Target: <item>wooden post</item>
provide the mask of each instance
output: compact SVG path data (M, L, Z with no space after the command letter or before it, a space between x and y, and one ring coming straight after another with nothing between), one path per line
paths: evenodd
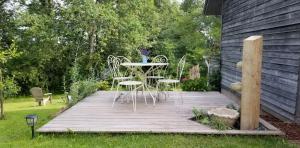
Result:
M259 125L260 103L260 97L261 91L260 93L261 85L261 71L262 59L263 37L261 36L252 36L244 40L243 46L243 50L242 73L242 83L241 106L241 130L252 130L256 129Z

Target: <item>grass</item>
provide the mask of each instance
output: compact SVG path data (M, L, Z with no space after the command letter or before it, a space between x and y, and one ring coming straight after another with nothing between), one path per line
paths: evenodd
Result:
M56 148L65 147L63 148L74 147L131 147L187 147L250 147L266 147L279 148L296 147L296 146L288 143L285 139L277 137L245 136L219 136L197 135L169 134L47 134L39 135L33 140L31 140L31 135L29 127L27 127L24 117L27 114L33 113L39 115L39 120L38 125L39 127L48 122L64 105L59 98L61 96L54 96L53 104L49 104L46 106L39 107L31 98L21 98L5 101L5 107L6 119L0 121L0 148L6 148L10 147L15 148L39 147L48 148L46 147Z

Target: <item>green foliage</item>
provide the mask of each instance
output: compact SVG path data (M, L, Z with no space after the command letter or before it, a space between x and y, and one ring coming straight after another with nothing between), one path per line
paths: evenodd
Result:
M18 86L13 78L8 77L6 78L5 78L3 82L0 82L1 87L3 87L4 97L5 98L7 98L12 97L17 95L20 90L20 87Z
M192 111L194 116L196 119L198 121L206 117L207 115L207 113L203 110L199 109L199 110L193 107Z
M203 77L201 77L201 78L193 80L185 80L182 84L181 86L182 90L187 91L208 91L212 90L212 87L209 85L207 85L207 78Z
M109 90L110 89L110 85L108 81L101 81L97 83L97 89L100 90Z
M229 130L232 128L228 126L222 121L217 118L216 118L213 116L212 116L208 118L210 119L209 126L210 126L215 129L222 130Z
M162 54L168 56L170 63L169 68L170 74L174 74L176 69L176 63L181 56L187 55L187 65L201 64L203 55L209 55L218 56L219 51L220 31L221 25L219 17L210 17L202 15L203 0L185 0L183 4L175 3L170 0L136 0L134 1L106 0L101 1L87 0L40 1L36 0L30 1L18 1L20 6L12 8L12 10L4 10L4 4L9 1L1 2L0 21L0 47L1 51L8 51L12 46L17 53L23 53L17 57L7 62L5 68L5 75L12 76L21 89L21 93L26 94L31 87L38 86L53 92L62 91L63 85L69 87L72 82L89 79L104 80L104 74L106 70L106 59L108 55L120 55L128 57L131 61L141 61L138 49L142 47L148 48L152 51L151 56Z
M213 116L209 116L204 110L193 108L192 111L195 118L197 122L198 122L202 124L208 125L213 128L219 130L227 130L231 129L231 128L227 126L224 122Z
M7 50L1 51L0 52L0 119L4 119L4 99L12 96L18 93L19 89L19 88L16 84L13 78L9 77L8 75L4 75L3 73L3 69L7 67L6 63L10 60L20 55L18 53L15 48L16 46L13 41L10 46ZM1 45L0 48L1 49L2 49Z
M70 95L71 95L73 100L72 105L76 103L86 97L97 91L98 85L97 86L97 81L93 80L81 80L83 81L79 81L72 83L72 84L70 88Z

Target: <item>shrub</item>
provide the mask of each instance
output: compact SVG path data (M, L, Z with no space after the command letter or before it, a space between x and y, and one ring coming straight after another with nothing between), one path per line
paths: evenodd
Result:
M101 81L97 83L97 86L98 90L109 90L110 88L109 82L107 81Z
M199 109L193 108L192 111L194 115L196 121L202 124L210 126L212 128L219 130L227 130L232 129L226 125L223 121L219 120L213 116L209 116L206 112L206 111Z
M97 91L98 85L97 81L93 80L82 80L84 81L79 81L72 83L71 87L70 88L70 93L72 97L73 101L72 104L73 104L83 99L83 98L88 96Z
M1 81L1 86L4 92L4 98L6 99L10 97L16 96L20 90L20 88L16 83L13 78L8 77L4 79L2 83Z
M210 116L209 119L210 119L209 126L215 129L220 130L229 130L232 129L228 126L222 121L218 119L213 116Z
M181 84L182 90L187 91L208 91L212 90L211 86L209 86L211 85L207 86L207 78L203 77L201 77L201 78L193 80L188 80L184 81L182 85Z

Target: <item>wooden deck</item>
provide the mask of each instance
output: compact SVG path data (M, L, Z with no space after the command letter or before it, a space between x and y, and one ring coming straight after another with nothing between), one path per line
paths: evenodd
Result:
M137 102L137 108L136 112L133 112L132 107L132 103L123 103L119 100L112 109L112 102L115 92L109 91L100 91L86 98L56 117L48 123L40 128L37 132L76 132L99 133L107 132L110 133L136 133L140 132L145 133L186 133L209 134L267 134L265 133L274 135L283 134L275 128L273 130L264 132L262 131L246 131L242 132L238 130L220 131L212 129L209 127L190 120L192 116L192 109L193 107L205 109L225 106L230 103L234 103L231 100L218 92L182 92L183 100L183 104L179 96L180 96L178 92L170 92L170 97L166 101L163 99L154 106L152 105L151 96L147 97L148 101L148 105L144 104L144 100L140 92Z

